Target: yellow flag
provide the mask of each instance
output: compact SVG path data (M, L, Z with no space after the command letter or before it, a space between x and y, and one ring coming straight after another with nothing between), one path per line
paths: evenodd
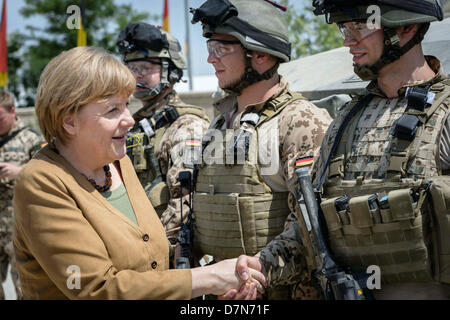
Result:
M81 15L79 21L78 31L77 36L77 46L86 46L87 44L87 37L84 26L85 24L85 14L84 0L82 0L81 3Z

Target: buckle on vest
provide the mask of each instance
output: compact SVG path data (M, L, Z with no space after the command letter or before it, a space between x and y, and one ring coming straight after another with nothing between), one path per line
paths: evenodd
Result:
M417 116L408 114L403 114L397 121L393 134L393 136L398 138L399 139L403 139L408 141L412 141L414 138L418 128L419 122L419 120Z
M409 112L410 109L424 113L427 104L432 104L435 96L433 93L429 92L430 86L425 87L411 87L407 88L406 92L407 104L406 114L402 115L397 121L396 125L394 129L393 136L403 140L412 141L415 137L419 123L419 119L418 115L413 114L416 112Z
M151 138L152 137L156 134L155 133L150 123L147 118L143 118L143 119L139 121L139 124L144 131L147 135L147 136Z
M247 123L252 125L255 126L256 126L259 120L260 116L256 113L247 113L243 115L240 121L241 125L243 123Z
M390 160L389 167L387 171L389 172L393 172L400 173L402 177L403 176L407 173L405 171L408 158L406 152L402 152L400 153L394 154L394 153L391 155Z
M178 112L177 112L176 108L170 106L165 108L161 111L155 114L151 119L152 122L154 126L154 130L156 130L169 124L173 123L179 116Z
M408 109L412 108L416 110L424 112L428 99L429 86L426 87L411 87L407 88L406 93Z

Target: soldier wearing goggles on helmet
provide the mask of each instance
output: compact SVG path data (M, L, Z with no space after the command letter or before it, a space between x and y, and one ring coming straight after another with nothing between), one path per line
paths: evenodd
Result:
M181 195L180 191L179 172L187 170L192 172L193 165L185 161L197 146L195 142L200 143L202 137L209 125L209 120L202 108L185 104L172 87L182 78L183 71L186 67L179 42L170 34L146 23L139 22L128 24L121 32L117 41L117 45L126 65L136 78L137 86L134 93L135 97L142 101L143 107L132 116L137 124L129 131L127 142L127 152L132 161L138 176L163 224L172 249L176 248L181 219L181 210L188 213L188 205L181 207L180 196L184 204L189 198L189 193ZM183 217L183 223L187 220L186 213ZM171 250L172 257L175 250Z
M294 170L296 166L311 167L324 133L331 120L326 110L317 108L299 94L290 90L287 81L277 73L279 64L290 60L290 47L286 18L267 0L208 0L200 8L193 10L193 23L201 21L203 29L203 34L207 39L208 61L215 69L219 85L228 95L214 105L220 113L214 120L203 140L203 162L199 169L194 199L196 231L194 240L200 251L213 256L216 261L245 254L240 259L241 263L257 269L263 269L270 280L265 295L268 299L283 299L298 298L294 289L300 287L306 288L308 283L297 257L301 257L303 251L298 232L297 215L292 205L294 185ZM252 295L243 289L239 292L231 292L225 297L244 298ZM230 163L228 154L239 154L239 150L245 156L241 162L235 160ZM225 151L220 155L214 154L215 159L220 157L221 164L212 161L211 149ZM221 132L223 139L211 139L210 133ZM305 295L300 298L309 298Z
M364 80L371 80L364 95L356 97L343 108L329 128L321 146L320 155L314 167L314 186L320 194L322 213L327 225L330 249L338 264L350 267L353 273L365 274L371 264L380 267L381 289L362 288L366 294L377 299L450 299L450 272L448 256L450 239L450 226L448 222L450 181L450 103L450 82L436 57L424 55L421 43L431 23L443 19L441 4L436 0L369 1L315 0L315 14L325 14L327 22L338 24L344 38L344 46L348 47L353 58L355 73ZM372 30L368 22L368 7L375 5L379 8L381 26ZM346 206L337 205L345 194ZM306 237L303 242L308 246Z

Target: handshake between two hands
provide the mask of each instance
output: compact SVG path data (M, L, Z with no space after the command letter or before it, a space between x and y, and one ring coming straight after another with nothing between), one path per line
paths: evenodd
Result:
M263 267L258 257L242 255L235 259L230 259L236 261L235 268L235 276L238 278L240 287L238 289L234 288L228 290L225 294L218 297L219 300L254 300L261 297L264 292L264 288L267 284L267 276Z

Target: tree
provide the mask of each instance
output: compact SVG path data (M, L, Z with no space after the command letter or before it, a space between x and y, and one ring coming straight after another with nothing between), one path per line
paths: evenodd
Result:
M21 88L23 93L19 100L24 101L27 106L34 105L34 99L41 72L51 59L63 51L76 46L77 36L77 30L68 28L66 22L71 13L67 13L67 8L75 2L71 0L25 0L25 5L20 12L25 18L37 15L45 18L47 24L43 27L25 26L30 34L30 40L23 54L20 81ZM115 5L113 0L96 1L92 0L85 0L85 15L84 24L88 39L88 45L102 47L113 53L117 53L115 42L119 33L129 22L142 21L149 21L158 19L158 15L151 15L147 12L138 12L130 5Z
M291 0L281 0L280 3L288 6L288 10L286 12L286 17L288 24L290 39L292 43L292 59L321 52L342 46L342 38L338 30L335 25L330 25L325 22L323 16L318 17L313 14L313 8L310 0L303 0L300 8L293 5Z
M25 37L17 32L13 32L8 34L7 48L8 56L8 91L14 94L15 97L18 97L20 93L20 77L18 71L23 63L20 51L23 47L25 43Z

